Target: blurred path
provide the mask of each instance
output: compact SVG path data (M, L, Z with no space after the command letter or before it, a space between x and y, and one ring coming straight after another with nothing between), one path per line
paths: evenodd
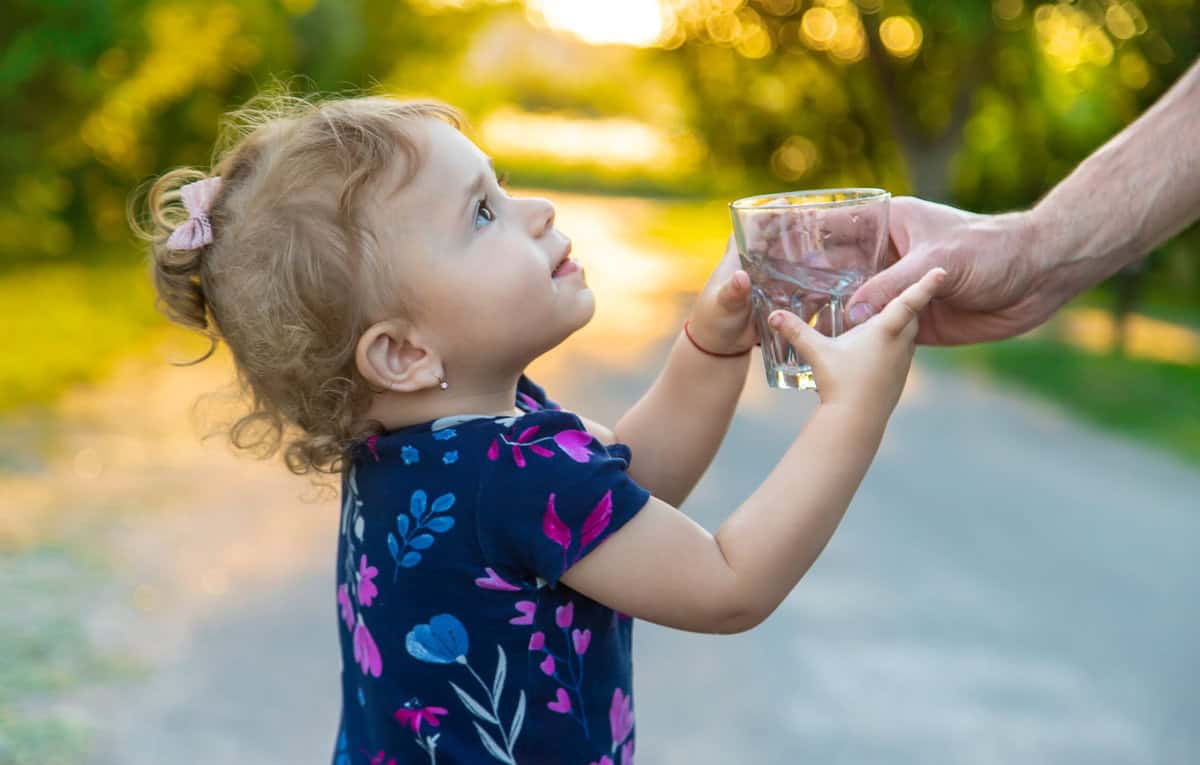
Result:
M1179 763L1200 761L1200 574L1194 555L1200 540L1200 473L1168 456L1126 443L976 378L933 372L918 364L877 461L844 524L810 575L764 626L740 637L699 636L638 623L636 671L640 763L653 765L739 763ZM337 720L337 649L332 567L337 503L301 501L306 486L277 465L232 458L217 438L202 446L180 415L199 392L217 388L225 368L166 369L158 357L132 365L105 388L74 397L56 431L56 458L1 479L0 492L73 528L84 523L90 543L107 552L115 569L111 582L98 587L85 613L89 632L104 650L136 656L149 669L142 678L76 694L61 711L97 729L90 765L161 763L327 763ZM596 321L531 372L559 402L610 423L645 390L680 322L682 294L698 285L668 262L612 236L640 209L636 201L567 199L558 209L600 298ZM711 531L756 486L803 424L815 400L806 394L766 391L755 358L740 411L720 456L685 508Z

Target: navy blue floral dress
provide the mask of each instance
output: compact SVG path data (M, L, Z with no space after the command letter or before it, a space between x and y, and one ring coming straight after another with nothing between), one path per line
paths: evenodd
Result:
M564 571L631 519L650 496L626 474L632 454L626 445L604 446L587 432L578 417L558 408L537 385L522 375L516 396L520 417L451 417L386 433L362 445L344 476L336 587L342 660L342 716L333 765L398 765L404 763L472 763L625 765L633 761L634 739L630 619L558 583Z

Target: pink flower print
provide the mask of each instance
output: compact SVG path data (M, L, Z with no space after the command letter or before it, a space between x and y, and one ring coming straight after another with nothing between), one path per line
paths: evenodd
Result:
M486 577L476 578L474 581L477 586L484 589L502 591L508 591L512 592L521 590L520 588L509 583L498 575L491 567L485 568Z
M378 434L370 437L366 440L366 444L370 452L373 456L376 462L380 461L379 455L376 449L376 445L379 439Z
M487 451L487 456L490 461L497 461L499 454L499 446L498 439L493 439Z
M539 631L532 634L529 643L529 650L532 651L543 649L545 644L545 636L543 632Z
M533 624L536 608L536 604L531 601L520 601L515 604L516 609L523 615L509 619L509 623L513 625L529 625Z
M554 434L553 439L562 451L573 460L580 463L585 463L589 461L591 453L587 447L593 439L589 432L578 430L564 430Z
M622 689L616 688L614 693L609 715L612 740L615 748L617 743L624 741L633 729L634 722L631 707L631 698L623 694Z
M377 646L364 623L360 614L353 635L354 658L359 664L364 674L379 677L382 671L382 660Z
M621 753L621 765L633 765L634 761L634 741L632 738L622 746Z
M566 606L556 608L555 617L557 626L564 629L570 627L573 620L573 603L569 602Z
M613 761L606 755L597 762L590 763L590 765L614 765Z
M555 671L555 662L553 656L548 655L539 666L543 673L549 676L553 676Z
M380 750L377 754L370 759L370 765L396 765L396 762L394 758L386 759L385 762L386 755L384 751Z
M581 532L580 549L577 555L581 554L583 549L606 529L612 518L612 491L608 490L585 520Z
M551 493L548 498L547 507L543 517L543 534L563 548L563 570L567 570L566 557L572 536L570 530L558 515L556 511L554 502L555 494Z
M358 574L358 583L357 594L360 605L369 607L373 599L378 593L378 589L373 580L378 573L378 569L373 566L369 566L367 562L367 556L363 554L360 560L360 564Z
M519 445L512 445L512 450L514 461L518 467L523 468L526 466L526 461Z
M562 714L566 714L570 712L572 707L570 699L565 690L561 687L556 690L556 697L555 701L550 702L546 705L550 710Z
M407 705L396 710L393 717L402 725L412 729L415 733L420 734L420 729L423 722L427 722L431 727L439 727L440 723L436 715L446 715L449 711L444 708L431 706L425 707Z
M575 651L577 655L581 656L585 654L590 644L591 633L589 628L582 631L576 629L572 631L572 638Z
M337 594L337 599L340 606L342 620L344 621L348 630L353 629L355 618L354 609L348 591L347 584L343 584L338 587Z

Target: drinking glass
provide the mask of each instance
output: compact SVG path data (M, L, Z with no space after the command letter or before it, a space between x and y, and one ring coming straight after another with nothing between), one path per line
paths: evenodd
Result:
M784 338L777 335L766 322L771 311L786 308L826 336L835 337L846 331L846 301L866 280L880 270L888 239L889 192L880 189L848 188L775 193L742 198L730 204L734 233L742 266L751 279L753 319L758 327L768 387L815 391L811 367Z

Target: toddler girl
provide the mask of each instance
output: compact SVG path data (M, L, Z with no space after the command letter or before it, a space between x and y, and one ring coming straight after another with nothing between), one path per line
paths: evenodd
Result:
M150 192L154 273L161 305L172 318L228 345L253 408L230 432L234 444L266 455L281 448L292 471L336 473L343 483L335 591L342 657L342 715L333 756L334 765L423 762L629 764L635 748L630 645L633 617L696 632L731 633L748 630L769 616L818 556L845 511L880 442L910 366L917 315L942 277L933 271L870 322L834 342L780 311L771 321L813 364L822 403L768 478L712 535L677 510L714 456L735 409L757 334L750 320L749 282L731 246L705 287L654 385L611 429L559 406L522 370L590 321L596 300L548 201L508 195L486 157L460 130L459 116L444 104L364 97L320 102L271 101L239 111L241 128L211 174L177 169L159 178Z

